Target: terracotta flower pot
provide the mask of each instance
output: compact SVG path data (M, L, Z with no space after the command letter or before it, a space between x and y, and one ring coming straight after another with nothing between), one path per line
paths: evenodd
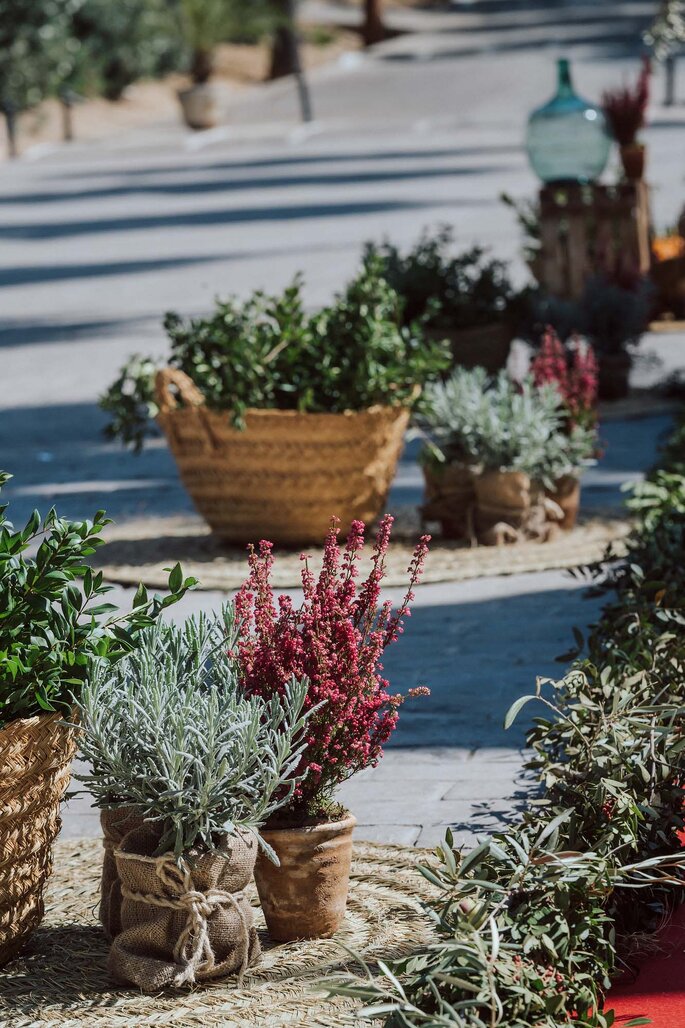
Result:
M625 398L629 391L629 377L632 366L632 358L627 351L615 354L599 354L598 361L599 366L598 385L598 395L601 400L615 400Z
M565 475L555 483L555 489L546 493L560 507L563 513L563 517L559 524L563 530L570 530L575 527L577 520L580 503L581 489L580 479L572 475Z
M255 869L255 879L269 934L275 941L282 942L311 938L327 938L335 933L344 919L349 888L352 848L352 833L357 820L349 813L343 820L299 828L265 829L261 834L279 857L280 867L276 866L260 851Z
M210 129L216 126L218 122L218 112L215 92L210 84L201 84L179 91L178 95L182 110L184 119L189 128L196 130L203 130Z
M626 178L631 181L642 180L644 175L646 152L644 144L634 142L634 143L620 147L620 155L623 168Z

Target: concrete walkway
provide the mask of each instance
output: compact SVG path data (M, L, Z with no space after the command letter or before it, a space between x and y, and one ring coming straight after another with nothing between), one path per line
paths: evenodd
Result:
M217 131L192 135L171 121L99 144L35 150L19 162L0 167L0 464L17 475L5 493L18 523L32 508L57 502L66 515L79 517L103 505L118 519L188 512L190 505L161 439L139 459L103 441L97 399L131 351L165 352L160 316L169 307L188 313L205 312L216 294L283 287L299 269L305 271L307 302L324 303L357 267L362 242L388 234L401 245L412 243L424 226L449 221L465 246L477 241L513 263L518 280L525 279L518 227L498 194L531 197L537 187L521 147L526 114L554 90L554 58L562 49L572 57L579 90L592 97L636 67L640 31L653 5L636 0L579 5L541 0L479 0L444 11L393 13L410 31L365 56L349 57L311 77L316 122L299 126L292 84L282 83L243 93ZM585 625L597 616L598 602L584 599L582 585L563 573L548 573L421 588L407 632L385 663L394 689L429 684L433 696L406 705L396 737L382 764L345 786L341 794L357 814L363 837L432 845L450 823L464 842L510 815L517 790L525 720L505 735L501 724L509 704L541 675L559 674L555 656L568 648L571 625ZM607 458L586 478L586 508L616 508L622 482L636 479L652 461L664 418L606 424ZM654 107L648 133L656 226L673 223L681 206L684 112ZM681 336L646 337L641 348L662 362L636 369L642 385L685 363ZM98 833L97 819L83 797L67 806L64 831L72 836ZM416 502L421 484L410 447L393 489L402 502ZM219 605L220 593L194 593L173 614ZM125 603L131 594L117 589L115 596Z

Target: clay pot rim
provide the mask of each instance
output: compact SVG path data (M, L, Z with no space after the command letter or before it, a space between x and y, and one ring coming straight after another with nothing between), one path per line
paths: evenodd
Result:
M357 819L349 810L344 817L334 821L326 821L311 825L268 828L264 828L260 830L260 834L266 837L273 834L282 833L317 834L336 830L343 831L349 827L351 831L357 825Z

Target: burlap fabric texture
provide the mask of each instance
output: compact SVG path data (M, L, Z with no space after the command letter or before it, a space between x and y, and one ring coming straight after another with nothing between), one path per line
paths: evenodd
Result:
M103 838L104 856L103 861L99 915L105 934L111 942L121 931L121 906L122 902L121 887L113 850L118 848L126 834L143 826L143 816L127 806L114 809L102 809L100 816Z
M260 948L250 903L244 892L251 879L257 854L257 842L253 835L246 833L226 836L215 852L190 853L179 862L169 853L153 857L159 842L159 830L146 826L128 833L114 853L122 894L121 931L113 941L107 965L114 978L123 983L137 986L148 993L236 974L240 985L246 968L259 958Z
M472 516L475 499L474 482L474 470L467 465L454 463L442 466L424 465L423 470L425 482L425 496L421 511L423 521L440 521L443 538L458 539L468 538L472 533Z
M553 500L545 495L544 490L524 472L506 471L487 471L474 478L475 500L475 530L479 542L488 545L499 545L533 539L539 541L547 541L555 536L564 513Z

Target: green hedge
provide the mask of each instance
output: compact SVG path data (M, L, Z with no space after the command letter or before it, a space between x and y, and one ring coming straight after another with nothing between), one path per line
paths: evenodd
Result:
M680 899L685 877L685 860L678 834L683 828L683 786L685 775L685 428L684 418L666 449L660 466L634 492L629 504L637 516L626 559L592 569L593 587L611 594L600 620L585 640L577 630L572 666L562 681L539 680L534 694L519 698L506 717L509 725L529 703L539 708L527 741L533 754L527 766L541 784L537 795L512 831L495 834L467 855L454 848L450 835L437 850L438 862L421 870L442 891L430 911L436 925L435 942L402 961L380 966L381 974L362 987L348 983L330 988L365 1001L362 1016L383 1018L387 1026L553 1028L566 1024L589 1028L608 1028L615 1022L611 1011L602 1012L603 997L618 969L634 958Z

